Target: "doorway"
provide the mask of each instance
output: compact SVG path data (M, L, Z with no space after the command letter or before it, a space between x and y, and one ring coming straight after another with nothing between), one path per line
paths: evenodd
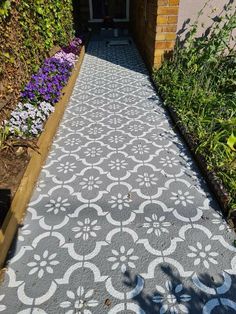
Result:
M113 18L115 22L128 22L129 20L129 0L89 0L90 18L90 22L103 22L103 20L105 16L109 16Z

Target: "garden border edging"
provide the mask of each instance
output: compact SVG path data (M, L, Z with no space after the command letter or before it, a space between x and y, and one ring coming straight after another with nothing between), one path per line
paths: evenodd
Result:
M85 45L83 45L80 52L79 58L66 85L62 91L62 97L56 105L55 110L49 117L45 125L44 130L37 141L38 151L33 151L29 162L15 194L12 200L10 208L5 218L1 229L0 230L0 271L4 265L8 252L18 228L24 216L33 192L42 167L47 157L58 127L69 101L85 55Z

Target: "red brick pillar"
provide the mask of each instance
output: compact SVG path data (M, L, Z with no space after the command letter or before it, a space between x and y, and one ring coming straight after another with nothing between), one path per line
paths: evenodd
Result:
M179 4L179 0L157 0L158 5L157 6L156 32L155 44L154 57L154 66L159 67L164 59L164 55L173 49L175 44L177 27L178 16Z

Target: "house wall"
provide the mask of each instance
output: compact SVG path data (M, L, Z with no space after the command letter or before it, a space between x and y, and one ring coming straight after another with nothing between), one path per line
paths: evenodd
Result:
M206 0L197 0L199 1L191 0L180 0L179 11L178 22L177 27L177 31L181 31L184 22L188 21L188 24L184 27L188 30L190 25L197 19L198 13L204 6L206 4ZM199 19L198 31L197 35L201 35L202 32L211 25L213 21L212 21L211 17L219 16L225 11L224 6L228 4L230 0L209 0L202 14ZM235 0L231 1L232 3L232 10L235 9Z
M148 65L150 66L153 64L154 60L155 38L156 36L156 30L157 8L157 0L148 0L150 1L142 0L131 0L130 5L130 27L136 42Z
M179 0L131 0L130 17L130 27L137 44L146 61L149 69L160 66L161 63L165 55L166 55L173 49L176 37L178 14L178 10Z
M174 46L176 37L176 32L181 34L182 38L186 32L181 32L183 24L187 19L191 21L185 26L188 30L190 24L195 20L199 12L206 2L206 0L130 0L130 22L129 26L137 45L145 60L149 68L155 67L159 67L165 56L166 56L170 53ZM209 17L209 15L215 16L220 14L225 6L230 0L210 0L205 9L204 10L204 14L201 16L198 30L198 34L201 34L205 29L211 25L212 21ZM80 26L81 29L86 28L89 18L89 0L74 0L78 1Z

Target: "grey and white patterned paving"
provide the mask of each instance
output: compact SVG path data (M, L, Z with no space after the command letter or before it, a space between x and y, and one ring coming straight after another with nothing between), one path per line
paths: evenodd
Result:
M131 313L210 313L215 314L236 312L236 247L232 244L236 236L227 226L221 216L216 202L209 192L185 147L173 128L159 98L150 83L146 69L134 45L123 47L106 47L106 40L94 41L89 46L67 110L31 201L24 224L19 233L3 284L0 288L0 312L9 314L58 313L76 314Z

